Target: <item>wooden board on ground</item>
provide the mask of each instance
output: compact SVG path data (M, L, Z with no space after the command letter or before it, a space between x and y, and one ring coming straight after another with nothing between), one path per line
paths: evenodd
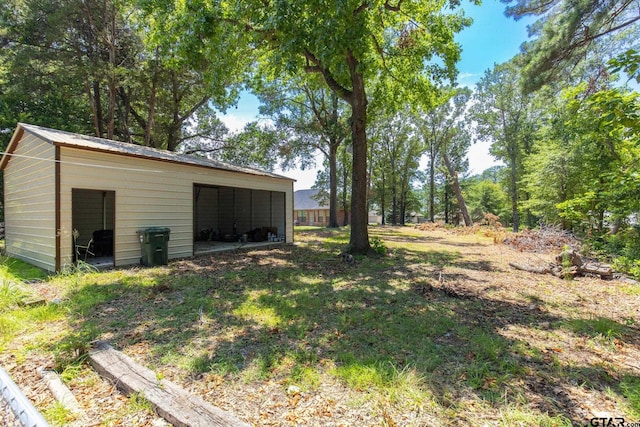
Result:
M43 369L45 368L38 368L38 372L46 383L49 389L56 399L61 405L79 416L82 420L86 420L86 415L73 394L69 389L62 381L56 372Z
M228 426L244 426L249 427L249 425L230 414L210 404L199 397L190 394L175 384L167 380L159 380L153 371L137 363L121 352L116 350L104 342L98 342L89 354L90 363L99 374L111 380L124 394L138 393L150 402L157 413L174 426L205 427Z

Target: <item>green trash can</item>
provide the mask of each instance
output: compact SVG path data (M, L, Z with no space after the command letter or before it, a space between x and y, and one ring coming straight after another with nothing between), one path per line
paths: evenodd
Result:
M141 264L145 266L151 266L168 265L168 244L170 232L170 229L165 227L151 227L143 230L139 230L138 233L142 251Z

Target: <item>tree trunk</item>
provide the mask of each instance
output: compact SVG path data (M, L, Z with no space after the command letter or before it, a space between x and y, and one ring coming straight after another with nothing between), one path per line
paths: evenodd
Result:
M130 89L128 89L129 93L122 87L118 87L118 97L120 101L118 104L119 130L121 136L121 140L125 142L132 143L132 138L129 125L129 115L132 109L130 103L131 96L130 95Z
M397 201L396 188L392 184L392 225L398 225L397 214L398 205Z
M96 98L92 92L91 84L87 78L85 81L85 90L87 94L92 115L92 120L94 128L95 133L97 137L102 137L101 133L100 120L98 113L98 107L96 103ZM94 82L93 87L95 92L97 84L98 83Z
M144 146L150 146L151 140L151 135L154 122L157 89L158 75L158 55L159 51L157 47L156 52L156 59L152 78L151 93L149 94L148 113L148 117L144 131Z
M339 145L330 140L329 155L329 216L328 227L333 228L338 228L337 209L337 150Z
M107 129L107 138L113 140L115 128L116 94L117 90L116 73L116 39L117 35L115 10L112 10L111 15L109 31L107 38L108 49L109 53L109 76L108 93L109 99Z
M396 155L397 154L389 149L390 170L391 202L392 203L391 210L391 219L392 225L398 225L398 213L397 180Z
M342 181L343 185L342 194L343 221L343 226L347 226L349 222L348 219L347 199L348 181L348 170L346 166L346 161L344 166L343 164L343 174Z
M386 194L385 189L385 175L383 170L381 173L381 192L380 196L381 210L381 225L385 225L386 224L385 213L386 204L385 195Z
M615 235L618 233L622 226L622 222L621 218L617 217L614 221L609 231L610 236L611 235Z
M519 227L518 199L517 186L517 179L516 160L512 159L511 171L511 175L512 195L511 193L512 201L513 225L513 231L518 233Z
M404 226L405 224L406 226L406 220L407 200L407 195L405 191L403 191L401 200L400 213L400 224Z
M367 193L367 179L366 175L367 169L367 138L366 134L367 112L367 102L364 79L361 71L357 69L359 64L352 52L347 50L347 61L349 68L353 90L351 100L352 118L352 135L353 159L351 205L351 227L349 249L351 253L365 254L369 253L371 249L368 236Z
M435 201L435 156L433 152L430 153L429 172L429 214L431 222L435 222L435 205L434 207Z
M331 92L331 108L329 120L330 120L329 153L329 216L328 227L333 228L338 228L337 209L337 151L343 139L338 136L339 122L338 112L339 110L339 98L335 92Z
M444 208L445 224L449 224L450 223L449 212L449 192L446 184L445 182L444 189Z
M459 183L457 171L454 170L449 159L447 154L443 152L442 156L443 160L451 178L454 192L455 192L456 198L464 220L465 226L472 226L473 224L467 209L466 204L463 197Z
M103 117L101 97L100 83L96 80L93 84L93 94L96 110L96 117L98 129L98 137L104 137Z

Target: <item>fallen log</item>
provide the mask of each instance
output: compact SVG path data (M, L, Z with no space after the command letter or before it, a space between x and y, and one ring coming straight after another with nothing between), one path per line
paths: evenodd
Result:
M551 274L557 277L563 278L588 275L596 275L603 279L613 279L613 269L607 264L603 264L591 262L587 262L580 265L572 265L568 267L564 267L560 264L550 263L548 267L540 267L509 262L509 265L518 270L539 274ZM572 262L577 261L577 258L571 258ZM561 254L555 259L562 259Z
M249 427L249 425L230 414L189 393L175 384L165 379L159 379L153 371L137 363L121 352L114 349L105 342L97 342L93 349L89 354L89 362L99 374L113 381L117 388L126 394L138 393L152 404L157 414L175 426L186 427L220 427L224 426L233 427Z
M570 250L565 250L559 254L555 257L557 264L564 265L580 267L583 263L583 260L579 253L572 249L568 249Z
M613 271L610 265L604 264L592 263L588 262L580 266L579 269L580 273L585 274L594 274L598 275L602 278L612 278L613 274Z
M550 273L556 277L564 279L573 278L579 275L579 271L576 266L572 266L568 268L558 265L552 264L550 269Z
M518 270L534 273L539 274L547 274L551 272L552 271L548 268L542 267L536 267L528 265L524 265L511 262L510 261L509 265L514 268Z

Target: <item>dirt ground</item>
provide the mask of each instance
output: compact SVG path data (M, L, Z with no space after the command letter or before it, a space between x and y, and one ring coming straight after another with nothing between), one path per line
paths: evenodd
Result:
M477 230L472 234L436 228L408 233L397 229L380 227L372 233L387 244L389 258L398 260L388 268L379 270L381 280L408 280L415 298L447 305L464 328L489 327L500 338L524 347L519 355L499 354L496 358L517 357L519 374L508 380L486 376L478 391L498 390L506 400L536 413L563 416L571 425L586 425L592 417L626 417L626 422L639 421L629 418L629 402L621 400L617 386L624 378L639 385L640 371L640 285L624 281L582 277L571 280L515 270L508 263L540 265L552 262L555 255L567 242L538 244L533 240L502 243L503 237ZM257 426L293 426L440 425L450 422L460 425L528 425L531 419L504 416L509 406L480 400L469 391L467 374L455 367L463 362L445 363L432 372L429 379L434 394L433 401L419 409L383 408L379 400L365 398L366 391L355 391L334 378L324 375L321 384L308 391L291 390L277 375L260 380L232 381L219 373L206 372L193 376L176 367L162 365L149 349L154 343L136 338L140 331L133 324L101 339L117 339L123 351L141 363L161 371L163 376L245 421ZM168 424L144 408L137 408L109 382L102 380L86 365L68 384L87 415L73 425L163 426ZM300 234L298 246L277 249L201 257L173 262L170 266L171 274L217 275L228 269L240 269L248 263L270 265L296 263L296 250L307 250L325 239L322 233ZM7 346L0 356L0 363L38 408L50 408L54 400L36 371L40 367L54 367L54 354L46 351L16 351L29 346L34 337L24 334ZM319 275L339 277L345 269L358 269L358 262L351 267L336 257L331 265L315 265L311 259L305 266L317 270ZM32 285L48 302L64 296L60 290L46 283ZM419 250L402 252L406 244L454 256L444 260L415 255ZM454 332L438 338L439 344L453 348L466 346ZM52 341L65 332L69 324L63 320L46 326ZM98 319L116 316L118 305L106 305L92 315ZM157 295L148 303L155 304L164 295ZM469 360L476 355L460 351ZM493 381L504 382L495 388ZM527 353L541 356L528 358Z

